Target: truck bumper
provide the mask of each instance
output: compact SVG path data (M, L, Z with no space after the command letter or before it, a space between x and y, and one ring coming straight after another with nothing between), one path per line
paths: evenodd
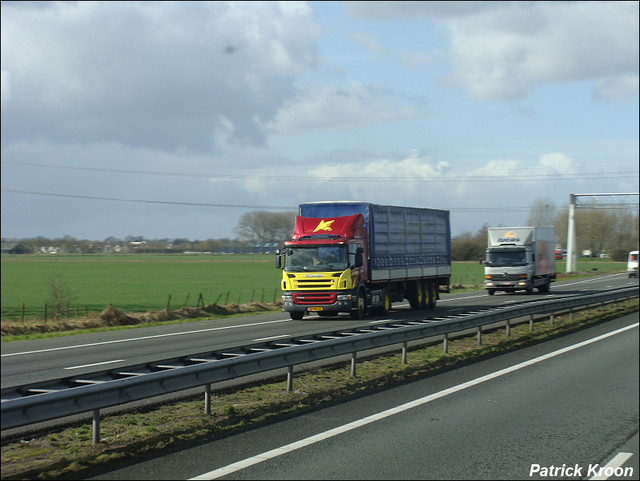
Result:
M283 299L283 310L286 312L294 312L328 314L337 314L343 312L349 313L354 307L354 296L343 291L327 293L327 292L296 292L284 292L282 297Z
M497 291L504 291L527 290L531 290L533 287L530 281L526 280L516 281L495 281L485 281L484 286L486 290Z

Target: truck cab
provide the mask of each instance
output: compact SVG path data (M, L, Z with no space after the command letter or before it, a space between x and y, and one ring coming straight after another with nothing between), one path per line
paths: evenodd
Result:
M367 277L367 267L364 261L367 248L364 217L360 214L329 219L297 217L292 239L284 243L284 248L276 253L276 267L283 269L281 285L283 293L283 309L289 313L292 319L299 320L307 313L315 312L322 316L347 312L356 318L363 315L366 294L362 284Z

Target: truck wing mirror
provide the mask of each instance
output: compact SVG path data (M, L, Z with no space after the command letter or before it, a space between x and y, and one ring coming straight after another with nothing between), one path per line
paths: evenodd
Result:
M281 249L277 249L275 253L276 253L275 264L276 268L281 269L282 269L282 257L283 253L279 250Z
M363 253L357 251L355 255L354 263L354 267L362 267L364 263L363 257Z

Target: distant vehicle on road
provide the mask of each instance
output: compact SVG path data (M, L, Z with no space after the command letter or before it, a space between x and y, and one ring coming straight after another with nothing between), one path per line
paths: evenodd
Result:
M629 252L627 266L627 272L629 277L638 277L638 260L639 250Z
M513 292L519 290L524 290L530 295L535 287L542 293L549 292L550 284L556 280L555 249L555 231L553 227L527 226L529 227L491 227L487 229L488 243L484 273L484 286L490 296L497 291Z

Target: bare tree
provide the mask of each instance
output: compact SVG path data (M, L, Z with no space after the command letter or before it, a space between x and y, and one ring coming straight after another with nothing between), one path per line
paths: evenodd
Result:
M243 214L238 224L233 230L241 239L253 242L257 242L280 243L290 238L293 231L295 216L295 212L283 212L275 213L263 211L254 211Z
M556 213L556 206L554 201L549 198L537 198L530 207L530 213L527 222L529 226L551 226L554 224L554 220Z

